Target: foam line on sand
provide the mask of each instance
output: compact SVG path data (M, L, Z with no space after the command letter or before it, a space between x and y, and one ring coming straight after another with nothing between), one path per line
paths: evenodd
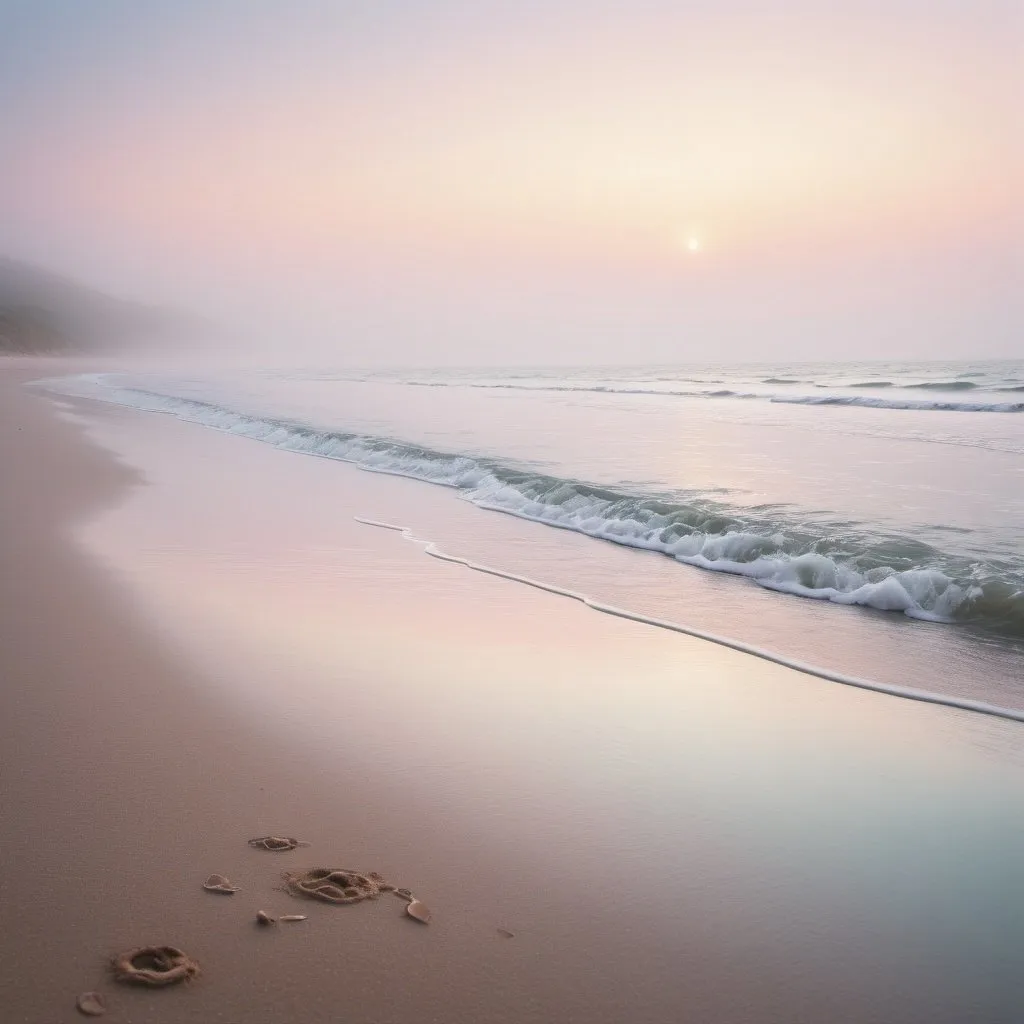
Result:
M671 621L647 616L597 601L585 594L539 580L475 562L443 551L433 542L416 537L409 528L355 515L354 520L364 525L398 532L405 539L422 547L426 554L440 560L460 565L472 570L526 585L577 601L596 611L697 638L795 670L802 673L845 685L915 701L953 708L1024 723L1024 712L983 702L949 696L918 689L888 684L835 672L803 662L730 638Z

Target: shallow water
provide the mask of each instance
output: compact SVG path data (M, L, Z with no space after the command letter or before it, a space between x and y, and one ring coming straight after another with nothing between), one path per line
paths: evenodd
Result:
M646 615L725 635L828 670L1016 708L1024 707L1019 677L1024 651L1024 417L1007 410L1005 397L1024 380L1024 363L638 368L626 370L398 372L369 376L324 368L96 377L62 386L225 429L277 445L453 487L475 507L476 518L430 522L428 535L456 554L554 583ZM513 548L492 537L485 510L504 511L537 523ZM877 392L916 396L910 408L855 404L808 404L821 398L861 401ZM585 535L586 545L555 543L543 526L556 526ZM398 520L424 534L418 502L413 498ZM971 409L943 407L969 391ZM625 559L592 537L631 549Z
M425 534L451 533L444 545L505 551L554 575L573 565L611 582L636 558L678 575L670 560L505 516L486 516L452 491L289 454L172 420L118 411L89 430L148 479L126 503L80 526L80 542L122 579L169 646L214 682L236 713L268 729L268 741L323 763L308 785L326 815L361 829L348 840L384 867L409 873L438 916L431 943L459 943L481 920L513 929L517 974L474 962L426 1008L440 1020L477 998L475 1019L541 1022L553 1019L662 1022L690 1012L697 1019L773 1024L825 1020L845 1024L1012 1024L1020 1004L1022 813L1020 725L837 686L664 631L593 613L577 604L427 557L396 534L359 525L354 515L394 519L413 506ZM850 609L816 602L828 651L858 635ZM876 614L887 628L939 632L947 627ZM758 588L759 610L795 604ZM723 588L735 579L699 575ZM481 994L479 970L491 970Z

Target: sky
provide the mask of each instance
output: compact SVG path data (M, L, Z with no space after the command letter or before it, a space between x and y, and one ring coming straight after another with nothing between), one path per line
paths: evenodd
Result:
M1024 351L1024 7L1022 0L671 0L476 0L373 0L0 0L0 253L37 262L122 296L181 305L222 323L235 344L254 352L310 354L330 363L361 365L596 363L1020 356Z

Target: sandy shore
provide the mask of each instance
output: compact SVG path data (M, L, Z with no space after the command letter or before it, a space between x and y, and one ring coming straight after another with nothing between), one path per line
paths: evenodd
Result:
M1009 891L1021 851L1019 766L1003 756L1013 723L978 723L969 716L826 685L686 638L672 637L418 556L400 537L353 525L349 512L379 512L414 483L380 479L169 421L99 409L103 429L146 457L144 477L55 416L46 397L21 388L22 370L0 377L0 566L0 746L4 840L0 963L3 1021L73 1021L78 992L101 990L113 1021L623 1022L1009 1023L1022 991L1014 968L1022 921ZM395 897L345 908L298 901L277 890L282 870L322 864L376 871L416 892L436 913L427 928L405 919ZM178 944L200 961L204 974L191 985L155 992L114 986L105 969L110 955L142 943ZM299 836L312 846L278 855L248 848L246 839L266 832ZM308 915L308 921L261 930L253 921L259 908ZM204 893L200 882L218 871L242 888L233 897Z
M276 891L282 869L296 864L246 846L249 837L316 817L315 771L296 750L268 749L266 737L226 718L223 707L204 703L194 675L174 661L115 584L87 562L68 536L68 526L124 496L140 477L81 439L79 430L56 420L44 399L17 386L30 373L16 372L0 379L0 439L5 486L0 491L0 648L4 664L0 711L4 869L0 879L4 927L0 941L0 1020L31 1022L79 1019L74 1002L80 991L100 990L115 1021L267 1021L336 1019L342 1006L348 1019L414 1019L417 996L401 983L400 958L420 958L423 939L401 916L402 903L344 909L359 919L360 941L392 947L361 953L317 946L311 929L268 935L253 925L256 909L309 914L311 923L335 907L304 906ZM178 944L199 959L205 974L192 986L157 992L113 986L107 968L111 954L148 942ZM244 889L233 897L208 895L199 885L214 870L223 872ZM352 974L363 971L366 985L352 986Z

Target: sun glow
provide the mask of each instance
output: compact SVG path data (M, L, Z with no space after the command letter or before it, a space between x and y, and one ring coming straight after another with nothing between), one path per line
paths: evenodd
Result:
M704 249L704 241L700 233L692 229L684 229L677 232L675 238L675 242L676 246L689 256L696 256L702 253Z

